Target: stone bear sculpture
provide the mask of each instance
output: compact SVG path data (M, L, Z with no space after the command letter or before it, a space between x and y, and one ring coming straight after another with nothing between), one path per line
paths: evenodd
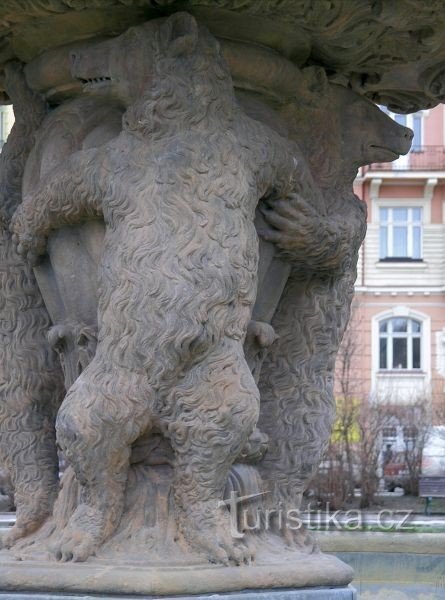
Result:
M63 228L53 233L48 241L47 256L35 266L34 272L53 325L48 334L48 340L59 356L64 373L66 390L70 387L83 369L87 366L95 352L97 331L97 268L102 252L104 231L102 221L97 220ZM98 147L117 136L122 128L122 108L101 98L82 95L63 103L48 114L35 136L36 140L27 160L23 178L22 190L24 197L37 189L42 179L50 172L62 166L74 152Z
M68 390L94 356L97 342L97 268L102 254L104 225L101 219L68 226L54 231L48 239L47 256L35 266L34 272L53 325L48 334L48 340L59 356L65 376L65 385ZM119 102L113 101L113 89L102 89L99 95L93 88L93 95L87 93L61 104L46 116L35 136L35 142L26 162L22 187L23 195L27 195L37 188L48 172L61 166L74 152L98 147L118 135L122 128L122 115L124 108ZM244 462L258 461L267 449L267 438L255 430L237 460ZM142 459L146 462L151 462L150 455L143 456L140 451L140 439L131 459ZM257 323L251 323L248 329L248 335Z
M35 134L46 114L46 103L27 87L21 64L8 62L5 69L5 83L9 96L14 103L15 123L0 156L0 460L5 466L11 478L14 490L16 510L16 523L5 536L4 545L10 546L18 539L33 532L50 515L58 489L58 460L55 437L55 423L56 413L64 395L63 378L58 358L48 342L47 335L51 323L31 267L16 253L8 226L12 216L22 198L21 187L25 163L35 139Z
M298 147L248 116L237 105L229 72L215 39L188 14L178 13L165 20L151 21L73 57L74 73L92 93L112 85L117 99L126 106L121 134L103 147L73 154L66 166L48 174L37 191L24 200L12 225L21 254L42 252L51 229L103 215L106 228L103 257L99 269L99 329L96 355L70 389L57 418L57 439L81 486L81 500L54 552L61 560L85 560L113 531L121 515L132 443L143 434L161 432L169 439L175 454L174 483L178 524L188 543L213 561L238 563L251 558L251 550L230 536L227 510L218 507L231 465L255 426L259 411L259 394L242 349L255 298L258 262L258 241L254 223L256 205L263 196L287 198L301 178ZM128 80L128 72L139 73ZM124 61L132 59L131 70Z
M299 509L302 495L317 469L329 439L335 414L334 371L336 355L348 322L357 271L358 252L366 231L366 205L353 193L353 182L359 166L377 162L390 161L409 151L413 134L411 130L396 123L370 101L341 86L330 84L321 68L311 67L303 71L304 76L295 101L282 107L280 113L286 124L291 138L297 141L310 165L318 192L313 190L312 197L317 197L317 209L303 195L294 195L285 201L279 200L263 204L262 213L268 225L261 230L262 238L277 245L278 255L289 262L290 275L271 323L278 337L266 356L260 376L261 408L259 427L269 435L269 450L259 468L274 507L281 507L282 511ZM289 543L313 549L313 539L302 529L281 528Z

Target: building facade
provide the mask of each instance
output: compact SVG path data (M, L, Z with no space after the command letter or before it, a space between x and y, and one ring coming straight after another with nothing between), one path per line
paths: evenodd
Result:
M389 401L402 404L423 398L440 413L445 407L445 108L441 106L411 115L390 115L399 122L412 128L415 133L411 152L393 163L375 164L361 169L355 185L355 192L366 202L368 209L368 232L360 253L356 286L355 308L351 323L358 348L355 357L355 377L360 379L361 391L370 394L378 401Z

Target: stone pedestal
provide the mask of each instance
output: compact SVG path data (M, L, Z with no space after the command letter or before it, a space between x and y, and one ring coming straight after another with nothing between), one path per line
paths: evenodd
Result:
M260 592L242 592L226 594L213 594L211 595L162 597L162 600L275 600L356 600L357 596L355 591L351 586L339 588L319 588L311 590L268 590ZM76 596L56 593L52 594L45 593L39 594L15 593L4 593L0 592L0 600L95 600L98 596ZM114 596L100 596L106 600L127 600L129 597ZM156 600L160 596L145 597L145 600Z
M226 567L208 564L180 565L165 566L165 562L157 564L153 561L147 565L126 565L121 562L91 558L87 563L79 564L37 561L12 561L2 552L0 558L0 585L2 590L22 594L42 593L55 594L56 599L63 593L94 594L104 598L107 594L136 595L151 597L181 597L186 587L188 594L198 594L197 598L205 598L201 594L217 594L216 599L244 598L239 590L255 588L245 600L261 597L265 590L279 588L295 590L287 593L296 595L267 595L263 597L279 600L300 599L297 593L302 593L301 599L318 598L326 600L326 596L303 595L314 593L317 588L333 586L343 590L352 578L352 569L333 556L323 555L300 556L296 558L290 553L289 560L273 563L269 555L265 558L258 557L254 565L239 567ZM337 598L352 598L352 595L341 595ZM303 591L306 588L315 588Z

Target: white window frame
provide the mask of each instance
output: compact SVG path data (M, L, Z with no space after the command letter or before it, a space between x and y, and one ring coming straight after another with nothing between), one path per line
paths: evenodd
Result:
M397 443L397 426L395 425L388 425L384 427L383 426L381 434L382 440L382 446L385 447L388 443L388 445L395 446ZM391 435L388 435L388 430L391 430Z
M423 260L423 244L424 222L424 208L421 202L414 204L407 205L402 202L394 204L394 202L390 205L385 205L379 202L378 211L378 221L379 229L378 233L379 253L379 259L382 260L388 259L399 260L409 259L414 260ZM407 254L404 256L396 256L394 253L394 226L404 226L407 230ZM414 236L413 234L415 225L420 227L420 257L414 257ZM393 209L404 209L408 211L408 217L406 222L398 222L393 220ZM380 242L381 229L385 224L387 228L387 237L386 252L385 256L381 256L381 240ZM414 222L413 215L413 209L420 209L420 220ZM388 217L387 221L382 221L380 216L382 208L388 211Z
M372 358L372 388L375 389L377 375L382 374L391 378L404 377L411 374L416 373L420 376L424 376L425 383L429 383L431 376L431 320L430 316L402 305L396 305L390 309L372 316L371 330ZM404 369L390 370L380 370L380 347L379 326L382 321L395 317L407 317L421 322L422 335L420 352L421 358L421 370L408 371Z
M413 371L422 372L422 322L411 317L392 316L387 319L383 319L379 321L379 371ZM393 348L395 339L406 339L407 347L407 367L393 367ZM420 367L413 367L413 357L414 339L420 339L420 353L419 351ZM393 324L396 319L402 319L407 321L407 332L397 332L393 331ZM386 367L380 366L380 342L382 338L386 340ZM380 332L380 326L383 322L387 322L387 332ZM413 322L419 323L420 327L420 332L413 331Z

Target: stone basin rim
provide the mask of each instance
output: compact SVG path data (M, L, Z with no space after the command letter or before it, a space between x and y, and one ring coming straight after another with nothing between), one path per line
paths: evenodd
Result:
M86 563L52 563L40 561L21 561L6 560L0 556L0 591L46 592L109 593L179 595L184 593L184 577L187 577L187 593L191 594L239 591L245 589L292 588L332 586L347 586L353 578L353 570L334 556L316 554L311 556L299 558L282 566L262 564L257 566L225 567L208 564L199 568L195 566L166 568L108 564L91 561Z

